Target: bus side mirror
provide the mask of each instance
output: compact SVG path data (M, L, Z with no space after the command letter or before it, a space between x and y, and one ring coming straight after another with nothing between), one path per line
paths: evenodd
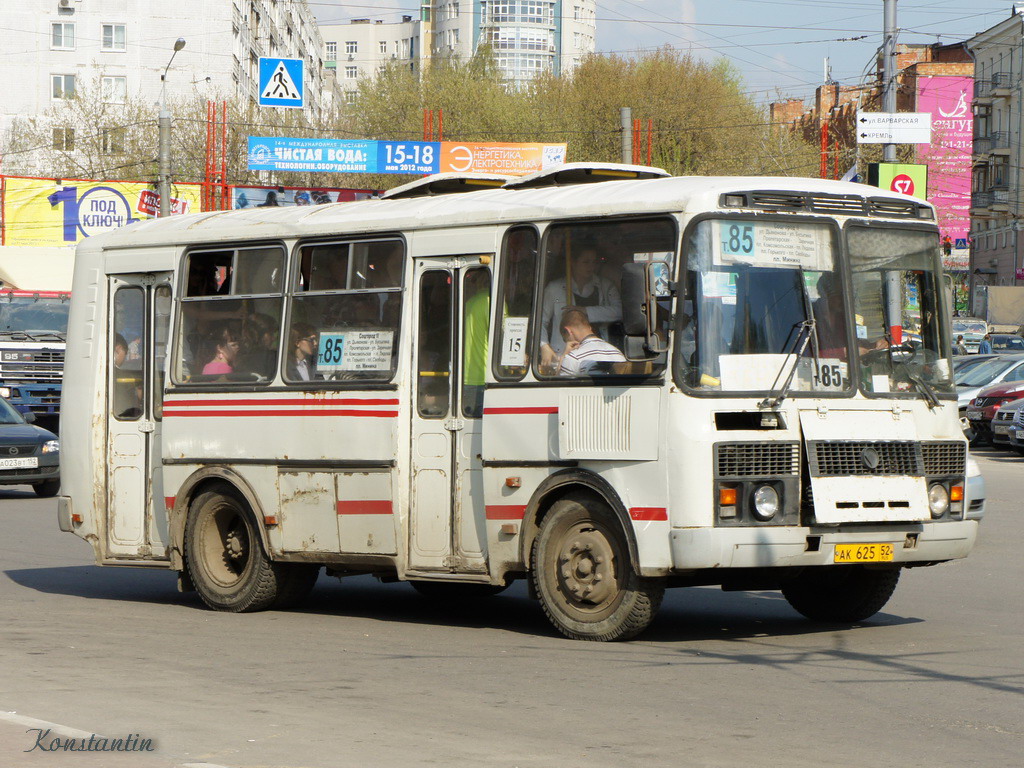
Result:
M648 324L646 309L648 302L648 285L645 265L641 263L627 263L622 266L621 281L621 296L624 332L626 336L646 336Z

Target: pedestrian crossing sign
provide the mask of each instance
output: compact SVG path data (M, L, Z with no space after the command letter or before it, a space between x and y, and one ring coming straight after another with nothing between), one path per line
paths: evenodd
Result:
M290 59L274 57L260 57L259 62L259 97L258 102L260 106L268 106L298 108L304 108L304 61L300 59Z

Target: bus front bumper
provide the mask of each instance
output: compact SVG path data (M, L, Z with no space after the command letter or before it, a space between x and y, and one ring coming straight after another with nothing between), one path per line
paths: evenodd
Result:
M704 528L676 528L671 531L671 548L674 571L716 568L757 568L830 565L835 562L835 548L837 544L866 544L887 543L893 546L892 563L900 565L925 564L966 557L973 546L977 535L978 520L966 520L886 526L859 526L855 528L756 527Z

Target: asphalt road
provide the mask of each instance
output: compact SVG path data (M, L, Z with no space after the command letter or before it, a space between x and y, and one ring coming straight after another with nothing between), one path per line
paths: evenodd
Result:
M787 766L1019 766L1024 760L1024 614L1021 587L1024 582L1024 460L1014 454L979 452L990 499L979 545L968 560L907 572L886 610L861 626L837 631L802 620L777 593L726 593L710 588L671 591L653 627L638 641L616 644L577 643L558 638L520 585L480 606L438 609L403 584L383 585L365 577L340 583L324 576L302 611L235 615L206 611L195 596L178 594L171 573L94 567L88 544L57 530L53 500L36 500L26 488L0 491L0 767L44 766L160 768L193 764L327 768L394 766ZM77 732L152 739L155 751L122 755L45 753L36 747L38 720L57 725L51 736Z

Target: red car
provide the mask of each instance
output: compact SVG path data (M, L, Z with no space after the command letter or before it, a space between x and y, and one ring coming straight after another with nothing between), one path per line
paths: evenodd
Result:
M1000 406L1007 402L1024 397L1024 381L1002 383L982 390L968 405L966 415L975 433L977 440L991 442L992 438L991 422Z

